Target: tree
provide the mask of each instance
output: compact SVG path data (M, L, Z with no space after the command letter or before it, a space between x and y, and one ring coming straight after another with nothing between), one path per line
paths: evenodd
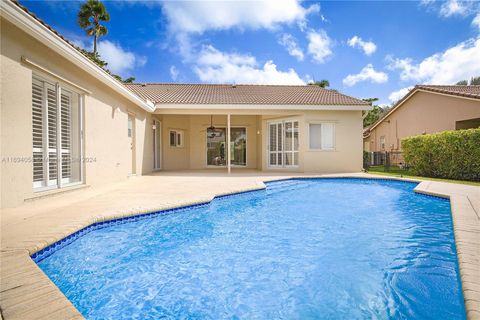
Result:
M88 0L83 4L82 4L78 13L78 23L81 28L84 29L88 36L93 36L94 39L93 44L93 53L96 57L97 53L97 40L98 38L107 34L107 28L99 23L102 21L109 21L110 17L103 3L98 0Z
M471 81L469 83L468 80L462 80L456 83L456 85L480 85L480 76L476 76L478 77L473 77L469 80Z
M472 77L470 81L470 85L480 85L480 76L476 76L478 77Z
M364 113L363 123L363 127L365 128L369 126L385 116L389 111L392 108L388 106L381 107L378 105L373 105L373 109L367 112L367 114ZM372 104L380 99L377 98L366 98L362 100L369 102L371 104Z
M135 81L135 77L128 77L128 78L123 80L124 83L133 83Z
M329 81L327 80L319 80L321 81L316 81L312 83L309 83L309 85L317 86L322 88L326 88L330 86Z

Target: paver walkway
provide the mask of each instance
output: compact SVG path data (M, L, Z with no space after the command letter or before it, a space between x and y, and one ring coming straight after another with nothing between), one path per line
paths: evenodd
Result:
M196 203L209 201L216 195L263 188L265 181L292 177L290 173L275 173L244 170L233 171L231 175L215 170L162 172L146 176L134 177L126 181L101 187L87 188L27 202L20 207L2 210L1 215L0 292L0 305L4 319L72 319L83 318L74 307L28 256L84 227L96 222L136 214ZM462 284L469 319L480 319L480 187L428 181L420 183L416 191L445 196L451 196L452 210ZM331 175L380 178L382 177L359 173L359 174ZM295 176L313 176L311 175L295 174Z

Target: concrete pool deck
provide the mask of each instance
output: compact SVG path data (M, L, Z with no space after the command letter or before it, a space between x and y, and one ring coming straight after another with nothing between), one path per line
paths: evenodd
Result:
M4 319L83 319L81 315L69 301L30 258L30 255L83 228L96 222L197 203L212 201L214 196L264 188L263 182L294 177L358 177L378 179L397 179L395 178L361 173L353 174L318 175L289 173L265 172L249 170L234 170L230 176L222 170L160 172L145 176L134 177L123 182L101 187L83 188L26 202L20 207L1 210L0 295L0 306ZM418 192L450 198L459 265L468 319L480 319L480 187L433 181L423 181L415 188ZM419 180L403 179L410 181Z

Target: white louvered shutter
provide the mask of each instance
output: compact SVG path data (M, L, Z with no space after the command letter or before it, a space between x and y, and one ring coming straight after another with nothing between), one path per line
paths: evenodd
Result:
M45 178L44 173L44 160L45 156L44 151L44 129L43 125L45 113L44 110L44 83L36 79L33 79L32 88L32 118L33 140L33 183L34 187L40 187L44 185Z
M48 186L52 186L57 184L58 163L57 160L57 104L56 88L53 85L46 83L47 109L47 118L48 146L47 144L48 152Z
M62 89L61 98L61 151L62 179L66 182L70 182L71 174L72 174L71 161L72 137L71 132L72 128L71 121L71 93Z

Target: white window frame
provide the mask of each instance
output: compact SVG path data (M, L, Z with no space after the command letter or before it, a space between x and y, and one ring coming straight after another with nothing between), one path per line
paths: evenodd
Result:
M49 171L48 164L46 160L49 156L50 150L47 143L43 142L43 171L44 181L32 181L33 192L41 192L84 184L84 175L85 171L83 162L84 156L84 94L75 89L71 86L46 75L35 72L32 75L32 81L39 81L45 83L44 92L44 99L42 102L44 110L48 108L46 100L47 86L51 86L55 87L56 99L56 107L57 116L56 122L57 126L56 147L54 151L57 155L56 163L57 169L57 176L55 184L49 178ZM62 178L62 156L66 151L62 150L61 131L61 103L62 89L69 93L78 95L79 111L79 147L80 149L78 161L82 162L79 167L79 181L71 183L69 178ZM43 136L43 141L48 141L48 116L47 112L43 112L42 128ZM32 156L35 151L36 148L32 148Z
M308 141L308 151L313 152L332 152L336 151L336 122L334 121L311 121L309 122L308 123L308 128L307 132L308 138L307 143ZM311 139L310 134L310 125L314 124L312 125L318 125L329 124L333 126L333 147L331 148L324 148L323 145L319 148L311 148L310 139ZM320 140L320 144L323 144L322 143Z
M300 150L300 124L299 120L295 119L282 119L280 120L267 121L267 148L266 153L267 167L274 169L282 169L295 168L299 167L300 160L299 156L300 156L299 148ZM298 138L298 146L297 150L294 150L294 138L292 135L292 150L285 150L285 123L291 123L293 129L297 122ZM274 152L270 150L271 145L270 144L270 126L275 124L276 136L276 142L277 148ZM292 162L294 163L295 156L297 159L297 164L293 164L286 165L285 161L287 153L292 154ZM278 125L281 125L281 150L279 150L278 145ZM275 154L277 158L276 159L276 164L271 164L270 159L271 154ZM278 156L279 152L281 155L282 163L280 166L278 163Z
M183 148L185 143L185 137L184 130L172 129L170 129L168 138L169 140L169 146L172 148ZM174 133L175 133L175 140L173 145L172 146L171 139L171 134ZM180 135L180 143L178 143L178 138Z

